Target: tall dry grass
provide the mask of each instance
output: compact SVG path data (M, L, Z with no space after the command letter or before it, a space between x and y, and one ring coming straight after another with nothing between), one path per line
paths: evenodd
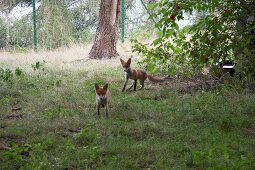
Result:
M37 61L45 61L50 69L58 71L67 70L76 71L74 70L81 71L85 70L88 71L93 70L102 69L102 67L107 68L112 68L120 66L119 58L128 58L131 54L131 46L129 42L122 44L120 41L117 46L117 50L119 54L119 56L115 58L110 59L96 60L89 59L89 54L92 44L82 45L74 45L70 47L63 47L55 50L49 51L42 51L36 52L32 51L32 50L26 53L13 53L5 51L0 51L0 66L11 68L15 68L19 67L27 71L32 71L31 65Z

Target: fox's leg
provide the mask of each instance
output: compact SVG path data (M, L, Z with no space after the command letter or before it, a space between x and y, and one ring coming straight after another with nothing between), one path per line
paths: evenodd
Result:
M141 88L138 90L142 90L144 87L144 81L142 80L140 80Z
M106 104L105 109L105 115L107 119L108 117L109 105L110 104Z
M100 115L99 106L97 103L96 108L96 109L98 116Z
M122 92L124 92L127 84L128 82L128 78L125 78L125 82L123 88L122 87Z
M137 81L138 80L134 80L134 91L136 91Z
M124 92L128 81L128 79L126 79L124 85L122 89L122 92Z
M131 90L134 85L135 79L134 81L133 79L132 84L128 89L129 90Z

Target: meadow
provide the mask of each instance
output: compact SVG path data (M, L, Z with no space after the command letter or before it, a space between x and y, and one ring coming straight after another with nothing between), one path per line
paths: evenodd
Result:
M247 90L240 91L225 85L211 89L182 90L183 81L172 79L162 84L153 84L146 80L145 89L137 92L121 92L124 79L119 58L128 58L131 50L124 46L118 46L120 57L111 60L91 60L87 58L90 46L76 46L68 49L61 49L49 52L31 52L23 54L0 52L0 66L14 70L19 67L20 73L14 76L11 82L0 81L0 169L149 169L255 169L255 94ZM107 82L112 95L109 118L105 119L103 108L98 118L95 108L95 92L94 85L95 81L102 85ZM133 65L133 69L140 66Z

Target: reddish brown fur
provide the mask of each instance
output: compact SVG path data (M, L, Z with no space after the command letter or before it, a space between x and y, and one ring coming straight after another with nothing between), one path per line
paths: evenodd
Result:
M144 86L144 82L147 78L151 81L156 82L162 82L166 80L166 78L153 77L153 76L147 74L146 71L142 70L131 69L130 66L131 62L131 58L129 58L126 63L124 60L120 59L123 69L124 67L124 72L126 72L125 83L123 88L122 91L124 91L127 83L128 79L130 79L134 80L134 82L132 86L128 89L131 89L133 86L134 84L134 90L136 90L137 79L138 81L139 79L141 86L142 84L141 90Z
M108 88L108 84L105 84L103 88L99 87L96 83L95 85L96 95L96 106L97 114L100 115L100 107L104 107L105 109L105 115L108 119L109 106L110 94L110 92Z
M105 89L98 87L100 88L96 89L96 93L99 95L101 95L105 96L105 95L107 91L107 89Z

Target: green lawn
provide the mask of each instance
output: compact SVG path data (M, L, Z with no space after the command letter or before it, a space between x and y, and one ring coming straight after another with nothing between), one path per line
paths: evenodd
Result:
M121 93L123 81L123 72L120 68L92 72L81 71L73 72L67 71L62 73L58 72L46 71L38 77L36 72L32 74L26 73L22 76L14 79L12 84L0 81L0 169L128 169L250 169L255 169L255 94L240 92L226 88L206 92L200 91L184 94L173 88L167 86L146 84L143 91ZM100 117L96 116L94 82L103 83L108 82L112 96L110 113L108 121L104 116L102 108ZM12 108L22 108L13 112Z

